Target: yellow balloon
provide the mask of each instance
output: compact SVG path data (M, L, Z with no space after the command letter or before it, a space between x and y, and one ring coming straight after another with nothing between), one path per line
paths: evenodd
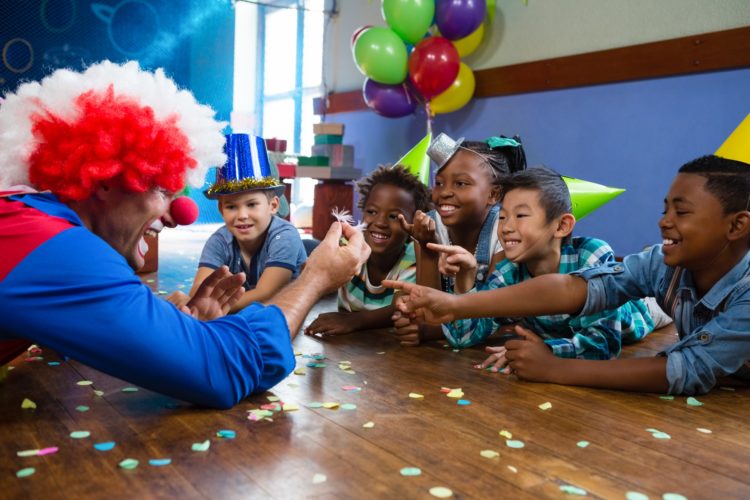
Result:
M462 58L474 52L482 42L485 31L484 21L475 31L463 38L452 41L452 42L458 51L460 57Z
M467 104L474 94L475 86L475 78L473 72L465 63L461 62L459 72L456 78L452 84L447 90L435 97L430 102L430 108L433 114L442 114L455 111Z

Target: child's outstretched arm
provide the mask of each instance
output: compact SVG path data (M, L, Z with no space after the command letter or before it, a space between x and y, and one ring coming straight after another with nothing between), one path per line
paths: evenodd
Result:
M438 267L441 274L455 277L454 291L458 293L465 293L473 288L476 277L477 261L473 254L461 246L455 245L441 245L433 243L427 243L427 249L434 251L439 252L439 262Z
M378 309L352 312L347 311L331 312L321 314L309 325L305 328L304 333L307 335L315 335L330 336L347 334L362 330L385 328L393 326L392 318L394 310L393 304Z

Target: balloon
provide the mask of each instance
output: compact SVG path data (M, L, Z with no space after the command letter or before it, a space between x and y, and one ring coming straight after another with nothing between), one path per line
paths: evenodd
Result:
M415 175L424 185L429 186L430 166L430 158L427 154L427 150L432 140L432 134L428 133L423 139L394 164L403 166L408 171Z
M495 13L496 9L496 0L486 0L487 6L487 17L490 23L490 24L494 22Z
M463 61L460 65L458 76L447 90L433 98L430 102L430 110L435 114L443 114L458 110L467 104L474 94L475 86L475 78L473 72Z
M373 27L364 31L356 38L353 50L354 59L360 71L366 76L380 83L389 84L395 84L403 82L407 73L407 57L406 48L402 40L392 30L382 27Z
M451 42L445 38L432 36L419 42L409 57L408 66L410 78L417 90L427 99L434 97L447 89L458 75L460 60L458 52Z
M485 16L486 10L486 0L436 0L435 16L437 25L440 31L444 37L450 40L455 40L463 38L474 32L481 24Z
M456 48L461 58L462 58L474 52L482 42L485 30L484 23L482 23L474 32L465 37L452 42Z
M406 42L414 44L423 38L426 32L433 22L435 6L434 0L382 0L382 13L383 17L391 29L395 32Z
M363 95L366 105L378 114L385 117L394 118L402 117L413 113L416 107L417 103L416 99L411 95L405 83L394 85L382 84L368 78L363 85Z
M372 25L363 25L355 30L352 36L351 41L351 47L353 48L355 43L357 39L363 32L372 27Z
M624 189L610 187L599 184L570 177L562 176L568 188L572 204L573 214L578 221L601 206L607 203L624 192Z
M729 137L724 142L715 153L718 156L728 159L739 161L750 164L750 113L745 118Z

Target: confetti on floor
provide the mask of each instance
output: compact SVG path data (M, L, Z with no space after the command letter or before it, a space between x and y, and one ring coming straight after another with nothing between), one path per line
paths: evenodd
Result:
M345 403L340 406L340 408L343 410L349 410L347 411L355 410L357 407L357 405L352 403Z
M632 491L628 491L625 495L626 500L649 500L649 496L645 494L640 492Z
M38 449L29 449L31 450L26 450L18 451L17 454L18 457L24 457L37 456L40 450Z
M319 363L311 362L306 364L307 367L316 368L323 368L327 367L327 364L325 363Z
M33 401L27 398L26 398L22 401L21 408L24 409L36 409L37 407L36 403Z
M139 462L138 460L130 458L127 458L123 460L118 464L120 468L131 470L136 468L138 466Z
M23 468L16 472L16 477L20 478L24 478L33 475L36 471L37 470L33 467L29 467L27 468Z
M294 403L284 403L282 407L283 411L287 411L287 412L291 411L295 411L299 410L299 405L298 405Z
M457 404L463 406L467 406L471 404L471 401L469 400L463 399L459 399L458 401L457 399Z
M681 494L668 492L663 494L662 497L663 500L687 500L687 497L686 497L682 495Z
M70 433L70 437L74 439L84 439L89 437L91 432L87 431L74 431Z
M665 400L673 400L676 398L672 395L662 395L661 397L660 395L660 399Z
M60 450L58 449L60 448L52 446L54 447L49 447L43 448L38 451L38 456L42 456L49 455L56 453Z
M93 382L89 380L81 380L76 383L76 385L83 386L89 386L93 384Z
M80 405L75 408L75 409L80 412L85 412L89 411L90 407L84 405Z
M581 488L571 485L560 485L560 491L569 495L582 496L587 496L587 491Z
M327 481L327 476L323 474L319 473L315 473L312 479L312 483L315 484L319 484L323 483Z
M303 376L306 375L305 370L302 368L296 368L293 373L295 375Z
M386 353L383 351L375 353L379 355L383 355Z
M56 361L52 361L47 363L49 364L47 365L52 366L58 366L62 363Z
M416 467L405 467L400 470L400 474L403 476L412 477L416 476L420 476L422 473L421 469L420 469Z
M136 387L125 387L121 389L121 392L128 393L132 393L137 392L140 390Z
M705 405L702 402L691 396L687 398L686 402L688 406L696 406L696 407Z
M735 392L736 390L734 387L722 386L718 388L721 390L732 392Z
M492 459L499 457L499 453L497 451L491 450L480 450L480 455L485 458Z
M276 402L280 401L280 398L276 396L272 395L266 397L269 402Z
M323 406L323 408L334 410L334 409L338 409L340 405L338 402L324 402L322 406Z
M199 452L206 452L210 448L210 444L211 444L210 440L205 440L204 442L198 443L193 443L192 446L192 451Z
M409 397L413 399L424 399L424 395L417 393L413 393L413 392L409 394Z
M584 440L577 442L577 446L580 448L585 448L589 446L591 444L587 441Z
M712 432L710 429L704 428L696 428L697 431L706 434L712 434Z
M550 409L552 406L551 402L546 402L539 405L538 404L538 408L545 411Z
M430 488L429 493L433 496L439 498L449 498L453 496L453 492L448 487L437 486Z
M95 390L93 391L96 396L100 397L104 395L104 392L100 390Z
M348 392L357 392L361 391L361 387L350 385L346 385L341 387L342 390Z
M450 398L461 398L465 395L461 388L456 388L451 390L445 395Z
M311 402L307 404L307 407L310 408L319 408L323 407L323 403L321 402L317 402Z
M512 439L512 433L506 430L501 430L500 432L499 430L499 435L507 439Z
M511 472L516 473L518 472L518 470L515 466L511 465L508 465L507 467Z
M151 459L149 460L149 464L153 466L165 466L171 464L171 459L169 458L164 458L162 459Z
M373 428L375 425L375 423L371 421L369 421L362 425L363 428Z
M97 443L93 445L96 450L101 451L109 451L115 448L116 445L115 442L109 441L111 442L107 442Z
M219 430L216 434L216 436L225 439L235 439L237 433L233 430Z
M658 439L667 440L671 439L670 435L664 432L651 428L647 428L646 431L651 433L654 438Z
M519 449L524 448L525 445L523 441L517 440L506 440L506 446L510 448Z

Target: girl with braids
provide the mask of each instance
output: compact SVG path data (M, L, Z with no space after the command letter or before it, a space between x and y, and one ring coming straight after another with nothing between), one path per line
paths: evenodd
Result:
M385 279L396 279L414 283L416 276L416 261L414 245L399 221L411 222L416 211L424 212L430 208L429 191L414 175L398 165L394 167L381 166L358 183L360 198L359 206L363 213L364 239L372 251L369 259L355 276L338 291L338 312L323 313L305 329L305 334L336 335L345 334L360 330L391 327L393 311L393 290L383 287L380 283Z

